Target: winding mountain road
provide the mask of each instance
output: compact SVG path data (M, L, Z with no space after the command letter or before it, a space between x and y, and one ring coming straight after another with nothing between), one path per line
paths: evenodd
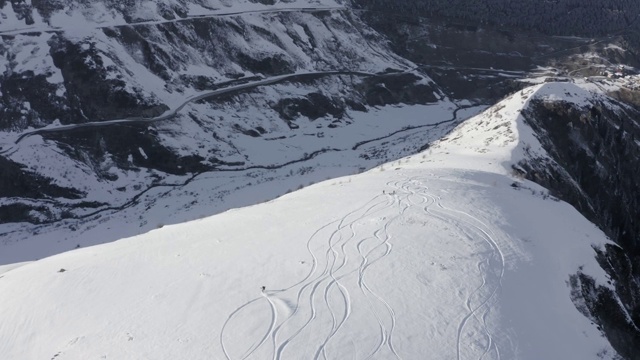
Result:
M290 12L311 13L326 11L343 10L348 9L345 7L291 7L289 8L278 8L255 10L228 12L214 12L207 14L190 15L183 18L172 19L168 20L154 20L117 24L95 25L88 28L91 29L98 29L115 28L163 24L170 23L176 23L200 19L215 18L220 18L238 16L248 14L261 14L284 13ZM29 26L29 27L0 31L0 37L5 36L14 36L23 34L46 33L57 33L70 32L80 28L72 27ZM83 24L82 31L86 31L89 24Z
M66 132L80 129L96 127L103 127L115 125L142 124L153 123L172 119L186 106L190 103L209 98L232 94L262 86L272 85L288 81L300 81L327 76L338 76L342 75L366 77L382 76L385 74L380 74L357 71L343 70L336 71L327 71L300 73L289 74L271 77L206 92L192 96L184 100L180 105L173 109L169 110L162 115L153 118L135 117L103 121L97 121L78 124L72 124L33 130L24 132L16 138L13 145L0 149L0 155L6 154L14 150L17 145L26 138L31 136L44 134Z
M368 77L376 76L395 75L400 73L372 73L342 70L344 71L333 71L302 73L277 76L205 92L185 99L181 105L160 116L152 118L145 118L137 117L105 121L66 125L53 128L39 129L26 132L20 135L13 144L0 149L0 155L8 156L18 148L20 142L31 136L52 133L66 132L85 128L100 127L127 124L145 124L172 119L189 103L204 99L243 91L262 86L271 85L287 81L304 80L322 76L331 76L348 75ZM253 170L272 170L286 167L293 164L305 162L325 153L352 150L356 150L365 145L389 139L400 134L427 128L436 128L442 125L459 122L458 112L475 106L462 106L458 105L453 111L451 118L436 123L406 127L392 132L383 136L356 143L352 146L344 148L325 148L311 152L293 160L277 164L242 166L244 167L219 167L213 170L194 173L186 179L177 183L159 183L150 185L122 204L103 207L77 217L77 219L87 219L111 211L118 212L137 204L144 195L157 188L178 188L183 187L196 180L204 174L212 172L241 172ZM60 222L62 220L51 220L42 224L51 224Z

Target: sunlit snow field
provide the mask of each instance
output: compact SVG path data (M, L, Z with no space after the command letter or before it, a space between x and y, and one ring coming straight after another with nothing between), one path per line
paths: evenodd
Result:
M424 152L355 175L328 180L261 204L178 225L173 225L109 244L75 250L12 269L0 275L0 339L0 352L10 359L142 359L352 359L611 359L613 352L596 327L571 303L569 276L581 270L603 285L608 280L595 261L593 247L608 243L604 234L566 203L552 199L542 187L510 176L509 168L527 153L545 154L517 112L532 96L545 97L550 90L573 94L576 102L591 96L570 85L551 84L531 88L472 118Z

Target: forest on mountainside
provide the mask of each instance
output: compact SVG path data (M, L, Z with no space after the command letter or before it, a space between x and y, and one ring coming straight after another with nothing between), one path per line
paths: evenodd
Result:
M600 36L607 35L622 34L636 44L640 44L640 7L637 0L485 0L481 1L467 0L354 0L357 6L370 10L390 12L402 15L416 15L428 17L445 17L484 25L536 31L548 35Z

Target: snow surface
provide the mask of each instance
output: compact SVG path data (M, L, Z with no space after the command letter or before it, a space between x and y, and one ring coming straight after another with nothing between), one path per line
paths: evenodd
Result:
M177 225L166 226L146 234L95 247L83 248L40 260L5 272L0 280L0 354L9 359L213 359L313 358L318 359L372 358L385 359L612 359L614 352L595 326L575 308L570 298L569 276L581 270L603 285L608 279L594 258L593 247L609 243L604 234L569 205L545 196L545 189L525 180L515 189L508 164L520 157L519 150L526 145L534 147L532 132L514 111L523 98L516 96L503 101L504 112L495 108L469 120L425 152L386 164L358 175L324 181L268 202ZM530 95L546 97L556 84L534 88ZM497 129L483 124L494 120L506 123Z
M173 41L159 25L146 27L145 37L175 59L170 82L152 72L141 58L142 49L125 44L94 27L90 36L74 39L82 49L93 49L86 63L95 65L97 72L104 72L105 79L120 79L124 84L121 90L175 110L181 108L180 114L171 120L150 126L150 131L158 132L159 144L180 156L201 156L207 162L219 160L254 167L281 165L332 146L346 152L358 142L388 135L409 126L428 125L433 122L451 119L454 105L447 100L425 107L433 113L433 119L412 115L419 112L390 109L372 109L372 117L350 111L341 120L330 116L315 120L302 117L295 120L300 129L294 132L272 107L283 99L321 93L329 98L353 98L353 88L359 77L329 77L310 84L288 83L259 88L236 95L233 101L189 103L182 109L185 100L207 93L177 80L182 75L208 74L208 81L222 84L230 79L228 74L242 72L248 77L256 75L247 71L231 55L238 52L257 59L270 55L283 55L291 61L297 74L340 69L350 69L373 73L390 68L413 68L410 63L392 54L374 31L342 11L330 18L314 14L315 7L329 5L304 2L288 3L280 2L268 11L258 11L263 5L255 4L255 11L221 19L215 27L226 46L218 46L216 42L174 41L179 38L198 39L188 21L172 24ZM61 186L75 188L87 194L82 200L56 199L65 205L73 206L84 201L100 203L96 209L70 210L79 217L99 212L95 217L57 224L65 229L57 233L54 245L34 246L44 232L54 232L51 228L24 224L0 224L0 237L4 243L26 240L22 247L30 249L19 256L5 248L0 253L0 264L38 258L64 250L130 236L153 229L156 224L190 220L234 207L252 204L256 199L247 195L239 202L225 201L226 193L236 197L237 186L245 187L271 177L279 182L259 196L261 200L271 199L297 187L338 175L345 175L376 166L390 157L382 156L364 161L357 158L365 152L359 151L347 161L334 157L320 167L338 167L343 170L302 176L295 180L282 180L284 173L251 179L241 176L210 176L205 186L200 173L197 184L187 192L180 184L189 183L194 175L177 176L145 168L114 168L115 157L108 153L97 160L81 148L79 156L73 159L66 155L60 143L35 135L16 143L19 138L35 129L26 127L26 114L22 124L18 122L15 131L0 131L0 154ZM26 35L5 38L7 57L19 59L58 84L57 96L67 96L60 72L53 64L47 42L54 34ZM68 229L94 228L110 222L104 216L115 208L128 207L139 197L146 203L123 219L119 217L116 223L127 222L132 226L116 226L119 230L108 229L109 236L105 239L104 232L89 236ZM173 189L174 185L181 190L180 199L164 199L163 204L167 209L160 217L148 219L141 215ZM45 220L48 214L60 214L64 209L45 201L33 217ZM249 129L261 128L267 130L263 137L254 139L235 129L234 124ZM33 125L39 129L64 129L59 119L49 123ZM310 162L311 171L288 166L286 173L315 172L317 162ZM195 207L191 202L198 202L199 211L174 217L184 207ZM395 158L412 153L427 141L421 141L399 154L394 154ZM0 68L27 70L21 64L3 63L0 56ZM129 156L139 166L141 155L136 146ZM29 199L3 199L4 203L34 203ZM299 27L313 41L314 47L302 40ZM211 9L228 4L217 3L206 5ZM100 119L85 117L85 122L91 124ZM102 175L108 172L114 180L106 181ZM298 6L300 11L287 11ZM224 169L239 173L239 169ZM142 148L150 156L151 150Z
M231 209L269 200L296 189L327 179L360 172L387 161L415 153L423 144L433 142L446 134L456 122L437 124L452 119L456 104L444 101L436 104L424 106L389 106L351 114L352 124L334 129L317 129L317 121L299 122L302 134L296 134L276 140L265 138L251 142L238 137L241 152L259 160L248 165L267 167L279 166L300 159L304 152L310 153L320 151L329 144L337 150L320 154L306 161L296 162L277 168L231 169L208 172L195 176L168 176L160 185L144 191L144 179L157 172L121 170L115 182L89 181L85 174L89 170L79 162L71 162L57 150L53 142L45 142L39 135L25 138L14 158L24 159L32 170L49 173L59 169L64 173L57 180L64 186L83 184L97 201L107 201L113 206L112 210L99 208L96 215L78 219L71 219L48 225L32 225L24 223L0 224L1 243L0 264L38 259L75 248L104 243L150 231L159 226L194 220ZM176 147L194 144L192 149L197 149L199 134L192 121L175 124L166 124L159 128L173 136L167 136L167 141L174 141ZM458 118L464 119L479 112L484 107L472 107L458 112ZM110 154L99 166L103 169L111 167ZM142 193L133 205L129 199L136 193ZM255 120L259 112L244 109ZM115 186L121 186L124 191L114 191ZM51 205L49 211L57 211L55 205ZM355 149L356 144L371 140ZM192 140L178 141L183 136ZM209 107L202 106L204 111L211 111ZM221 114L225 112L213 112L212 116ZM265 125L248 123L252 126Z
M532 86L515 93L473 118L467 121L438 142L433 145L434 149L441 149L448 154L456 155L432 160L441 162L443 167L457 168L462 167L483 170L491 169L497 172L509 172L512 167L528 157L543 158L548 157L537 138L533 130L525 122L520 112L534 99L545 101L563 101L574 105L580 108L584 108L594 104L596 100L605 100L601 93L591 91L587 88L573 83L561 82L550 82Z
M0 275L17 268L28 264L32 262L24 262L22 263L17 263L5 265L0 265Z

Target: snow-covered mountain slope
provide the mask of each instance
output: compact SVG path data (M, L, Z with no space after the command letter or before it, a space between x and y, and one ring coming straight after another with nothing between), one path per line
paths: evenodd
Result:
M129 206L156 188L184 184L211 172L240 172L256 168L270 169L292 162L299 162L330 150L347 150L367 141L392 135L409 127L434 125L411 118L390 119L381 127L372 127L363 114L380 110L375 107L402 103L449 109L444 117L440 112L433 118L439 121L454 120L456 104L445 97L431 79L411 69L414 65L391 52L385 38L371 29L352 12L331 1L286 1L270 2L166 1L150 2L64 2L23 4L0 2L0 14L7 19L19 19L9 13L21 6L39 15L44 28L0 33L0 164L5 171L0 173L0 223L25 223L38 224L78 220ZM163 8L189 7L184 16L172 19ZM346 166L369 169L388 158L380 158L369 163ZM283 75L293 75L285 81L263 84ZM141 17L136 7L146 7L149 13ZM78 17L84 20L82 27L72 23ZM195 10L198 6L210 9L210 13ZM401 154L406 155L420 147L422 143ZM115 21L121 15L127 26ZM103 6L108 12L94 11ZM157 223L161 219L142 219Z
M533 101L540 101L554 103L564 103L586 111L599 102L608 100L601 92L589 88L589 86L566 82L550 82L531 86L509 96L475 117L466 121L440 141L434 144L434 148L446 149L446 153L455 155L452 159L442 158L443 166L460 167L459 159L467 159L462 166L469 167L478 170L492 169L496 171L525 171L520 168L521 163L529 161L551 161L537 138L543 134L537 134L527 123L521 112L527 111ZM615 107L613 103L609 103L610 107ZM477 161L480 157L485 161Z
M608 278L596 262L593 248L609 243L604 234L569 205L548 196L546 190L530 182L511 177L512 165L527 156L526 148L546 156L517 110L526 100L545 97L557 85L577 94L579 89L566 85L547 84L531 89L527 97L514 96L466 123L424 152L357 175L325 181L265 203L182 224L163 227L146 234L103 245L75 250L18 267L0 275L0 339L0 352L10 359L144 358L163 359L324 358L485 359L614 359L614 352L594 324L575 307L583 301L570 285L573 274L586 274L605 287Z
M77 27L78 33L68 29L52 31L41 29L13 35L0 32L3 41L0 47L2 76L3 120L0 126L3 130L19 131L31 126L37 128L55 123L69 124L137 116L150 117L181 104L184 98L218 88L228 81L260 75L268 76L316 70L339 70L344 69L377 72L389 67L402 68L410 64L387 51L381 37L348 12L330 1L324 3L296 1L267 6L247 1L227 4L234 10L225 15L193 16L176 20L137 22L123 25L100 21L91 17L105 14L90 7L106 7L116 12L136 13L122 8L127 6L140 7L151 6L148 17L152 20L161 16L160 6L174 6L171 0L164 1L121 4L102 1L81 3L60 1L62 15L75 14L73 7L89 7L82 16L85 22ZM16 5L5 3L0 12L5 17ZM180 2L187 6L197 6L198 0ZM223 5L208 4L212 9ZM65 19L62 24L74 23ZM291 5L283 9L282 4Z

